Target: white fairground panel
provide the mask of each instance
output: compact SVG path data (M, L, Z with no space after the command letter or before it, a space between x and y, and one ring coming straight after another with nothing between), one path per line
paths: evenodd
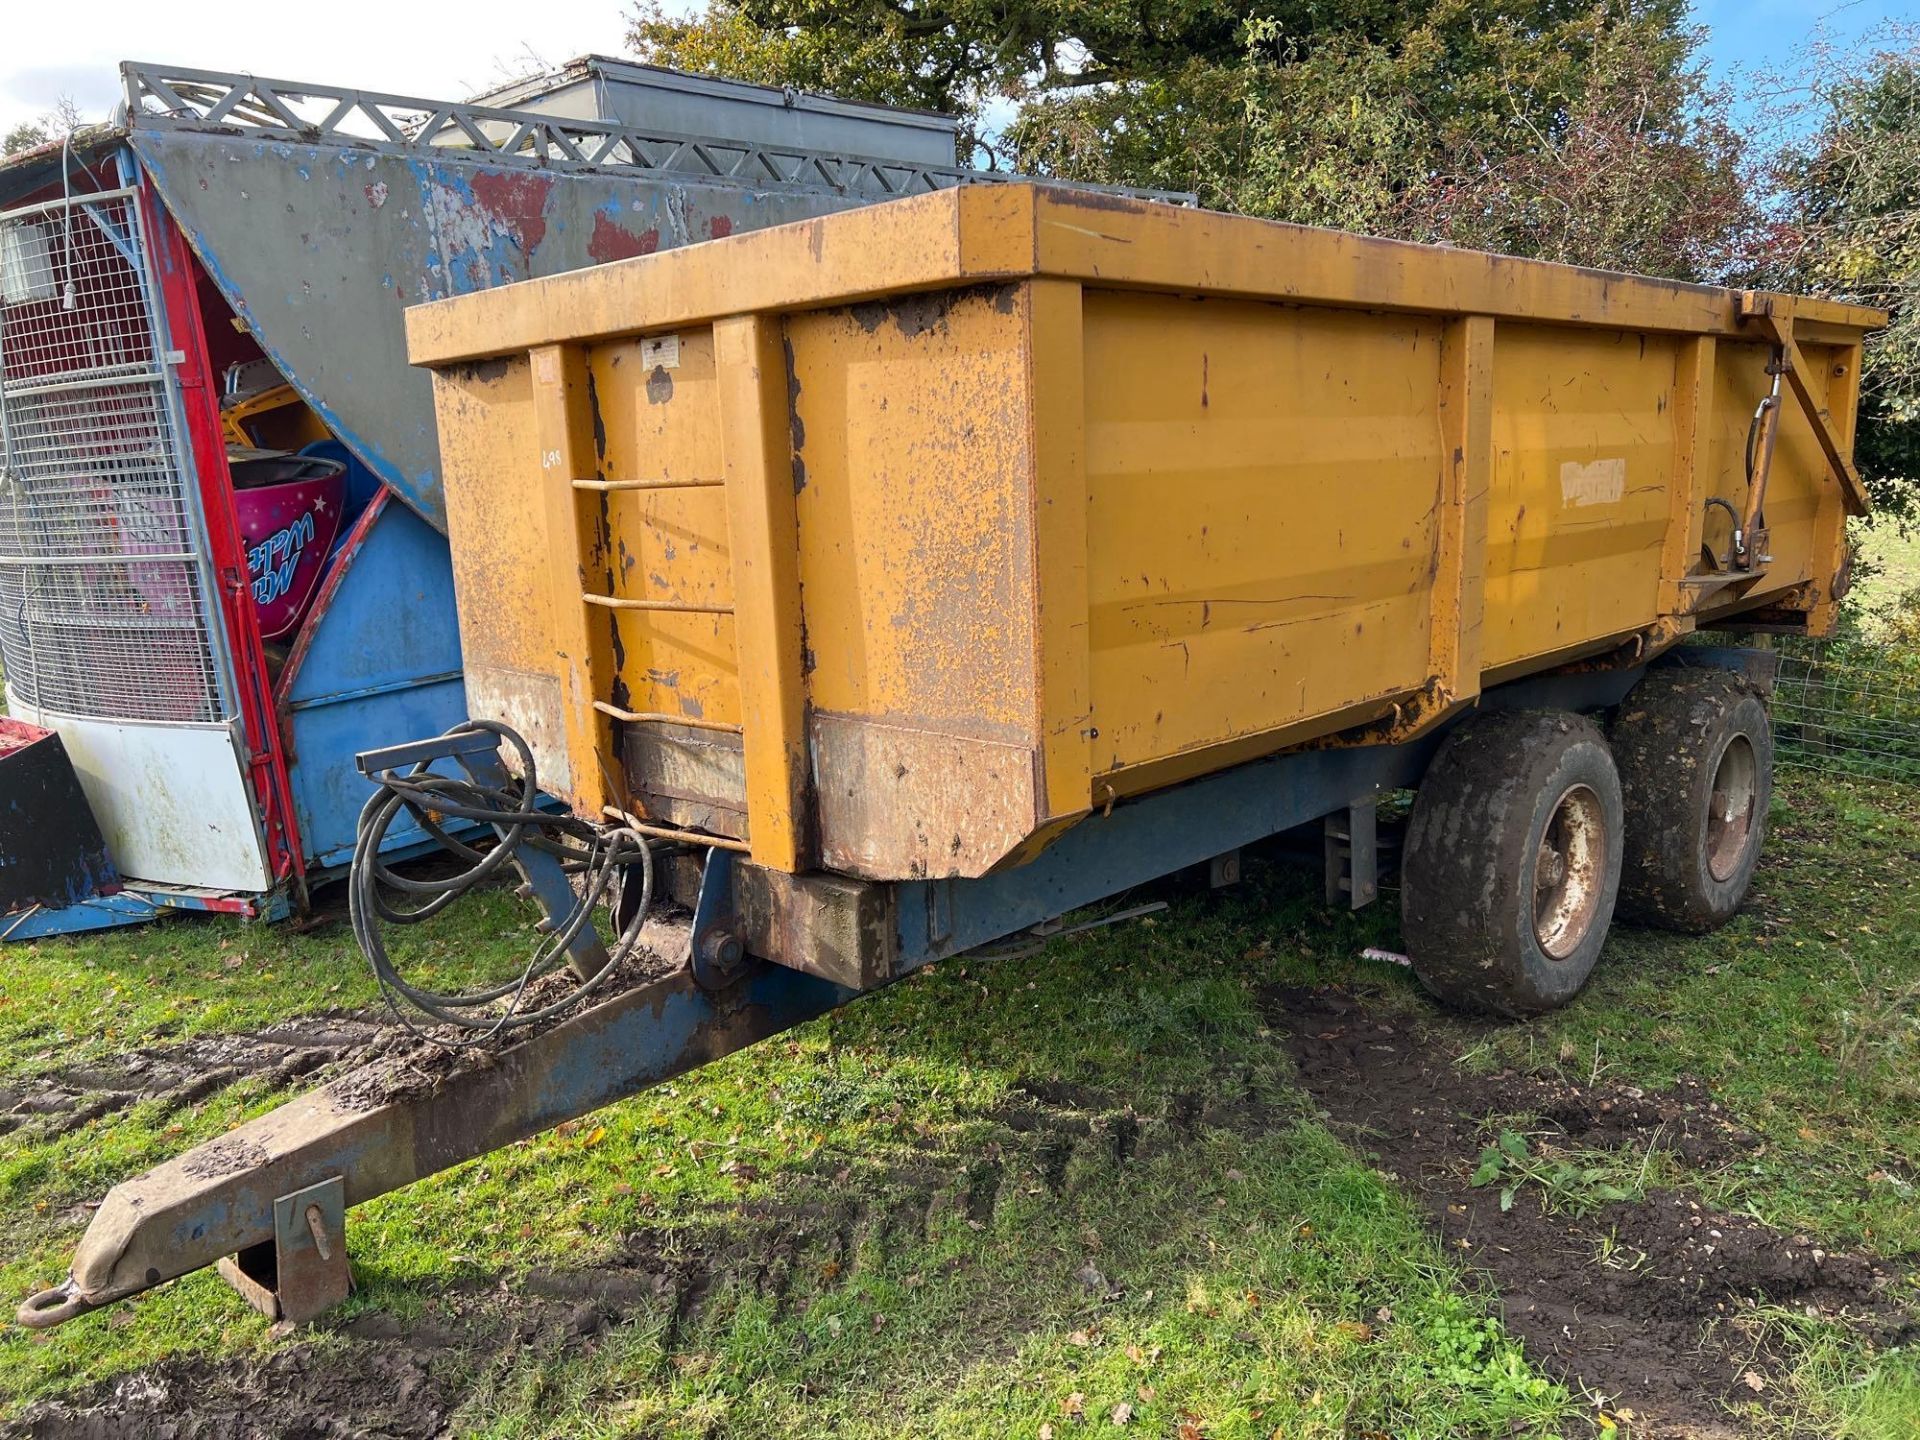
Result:
M239 741L232 668L215 622L212 581L179 396L134 192L85 193L0 215L0 651L11 713L60 731L118 869L143 881L262 891L273 883Z

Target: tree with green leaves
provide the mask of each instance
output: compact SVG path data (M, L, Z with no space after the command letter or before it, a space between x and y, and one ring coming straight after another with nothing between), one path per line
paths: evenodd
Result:
M30 121L17 124L0 136L0 155L11 155L23 152L45 143L51 137L43 123Z
M1888 310L1890 325L1868 340L1862 374L1863 393L1856 447L1858 461L1880 512L1912 520L1920 478L1920 89L1920 37L1908 33L1849 61L1825 55L1808 69L1816 120L1808 136L1786 147L1777 160L1780 214L1765 251L1773 260L1772 284L1834 296Z
M669 16L652 0L635 17L630 41L646 59L679 67L953 112L963 117L963 153L1042 174L1197 192L1203 204L1276 218L1701 279L1727 267L1752 219L1739 137L1693 61L1699 35L1685 25L1683 0L1519 0L1494 12L1469 0L1398 4L1375 0L1151 0L1119 6L1103 0L853 0L713 0L693 16Z
M1707 83L1683 0L1513 0L1496 8L1465 0L1022 0L715 0L683 17L643 0L629 39L645 59L682 68L951 112L963 118L962 158L1066 178L1194 191L1205 205L1286 220L1675 278L1819 291L1890 308L1894 323L1869 344L1858 452L1881 509L1906 516L1920 470L1920 217L1920 43L1887 43L1853 66L1815 48L1799 59L1819 113L1784 152L1767 159L1730 115L1728 94Z

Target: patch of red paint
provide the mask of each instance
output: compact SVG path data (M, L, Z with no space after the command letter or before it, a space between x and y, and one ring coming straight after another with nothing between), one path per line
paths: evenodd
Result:
M593 233L588 246L589 257L600 264L653 253L659 246L659 233L656 228L637 233L623 227L603 213L595 213Z
M724 238L732 234L733 226L731 219L724 215L715 215L708 220L708 231L711 238L716 239Z
M554 184L553 177L535 174L493 173L482 172L473 176L471 184L476 201L510 229L522 253L529 254L543 242L547 228L545 209Z

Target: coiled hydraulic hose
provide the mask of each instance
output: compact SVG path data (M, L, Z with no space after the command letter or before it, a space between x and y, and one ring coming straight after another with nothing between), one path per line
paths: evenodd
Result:
M578 1007L632 956L652 900L652 850L645 836L627 827L602 829L572 816L541 810L534 758L526 741L507 725L473 720L446 733L450 736L479 730L495 734L519 759L519 777L504 789L433 773L425 760L403 775L388 770L375 777L379 787L360 813L349 884L351 928L395 1019L422 1038L455 1048L481 1043L509 1030L542 1024ZM556 857L572 877L575 902L564 917L553 917L517 976L485 988L462 993L441 993L409 983L395 968L384 941L383 926L419 924L442 912L461 896L497 876L525 847ZM611 895L614 914L626 916L604 967L559 999L533 1009L520 1009L529 986L566 963L570 944L590 922L594 908ZM467 863L465 869L444 878L420 879L397 873L380 859L385 836L405 811L444 849ZM446 822L482 822L495 827L499 843L484 851L449 833ZM454 1038L421 1030L402 1008L401 1001L437 1023L468 1034ZM381 889L423 899L411 910L390 904ZM638 903L627 904L623 892L638 867Z

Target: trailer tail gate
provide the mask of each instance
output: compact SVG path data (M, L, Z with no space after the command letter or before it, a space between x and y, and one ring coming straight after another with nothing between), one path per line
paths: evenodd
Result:
M412 357L434 368L472 714L511 723L532 740L542 775L585 817L627 811L662 829L700 829L785 872L817 866L874 881L979 876L1023 859L1090 810L1285 748L1335 736L1394 742L1422 732L1498 682L1615 652L1643 659L1700 624L1738 617L1820 629L1831 623L1858 481L1847 462L1867 311L1312 230L1105 196L1012 186L949 191L411 310Z

